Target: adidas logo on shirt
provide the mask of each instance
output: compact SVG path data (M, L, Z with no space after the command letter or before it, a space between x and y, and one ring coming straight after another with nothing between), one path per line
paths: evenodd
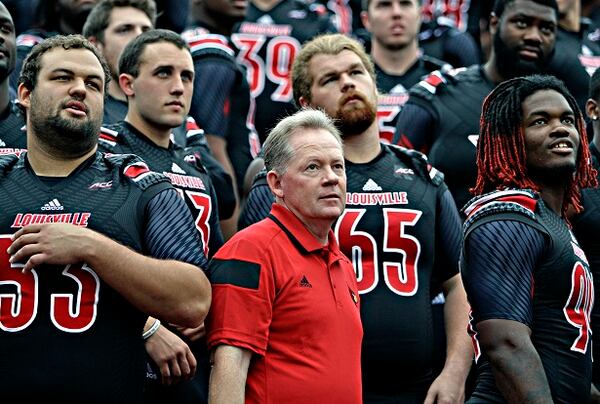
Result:
M365 184L362 189L364 191L382 191L382 189L374 180L370 179L365 183Z
M308 280L304 274L301 280L300 279L299 286L301 287L312 288L312 286L310 282Z
M179 166L176 163L172 163L171 171L174 173L182 174L186 174L186 172Z
M64 208L58 200L56 198L52 200L43 205L41 208L42 211L55 210L64 210Z

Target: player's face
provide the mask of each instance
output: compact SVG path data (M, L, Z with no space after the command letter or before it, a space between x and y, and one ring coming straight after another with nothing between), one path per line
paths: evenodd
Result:
M345 204L346 180L342 147L328 131L321 129L306 129L293 135L290 139L289 144L294 151L294 155L284 174L278 176L274 192L285 204L307 227L327 228L342 214Z
M204 0L206 4L206 8L210 11L216 14L236 19L244 19L248 5L248 0Z
M362 15L363 23L372 36L373 40L383 47L392 50L401 49L415 42L421 25L421 8L417 0L371 0L368 11Z
M143 11L133 7L116 7L111 12L109 23L104 32L104 41L96 43L108 62L113 77L116 81L118 78L118 65L119 59L126 45L142 33L152 28L152 24L149 18Z
M549 180L554 181L570 177L576 168L577 156L580 143L580 137L575 125L575 116L566 99L559 93L553 90L543 90L535 93L526 98L522 104L523 122L527 160L528 174L539 181Z
M149 125L163 130L177 127L182 124L189 112L193 90L194 67L190 52L186 49L180 49L170 42L159 42L146 45L142 53L138 76L132 79L130 91L133 96L124 90L129 97L129 109L133 107L141 119Z
M1 81L8 77L15 67L16 42L15 39L15 29L12 18L10 14L4 5L0 2L0 81Z
M537 73L543 70L550 60L554 48L556 36L556 15L553 9L547 6L541 5L528 0L518 0L508 4L500 19L492 18L491 23L491 30L493 37L493 44L497 62L496 66L501 74L506 79L519 76Z
M336 124L344 136L348 136L361 134L374 122L376 115L377 96L375 83L359 57L353 51L344 50L338 54L334 55L326 54L317 54L309 61L309 72L313 80L311 88L311 101L300 99L301 104L323 109L331 117L337 119Z
M95 147L103 115L104 89L104 70L95 55L87 49L65 49L58 47L44 53L40 59L41 65L38 75L36 87L30 92L21 84L18 91L19 101L27 110L27 125L32 127L40 142L50 146L64 156L71 157L80 156Z

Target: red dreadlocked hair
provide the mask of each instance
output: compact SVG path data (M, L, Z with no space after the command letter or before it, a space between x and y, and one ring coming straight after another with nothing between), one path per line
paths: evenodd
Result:
M562 209L563 216L567 218L567 210L571 207L577 213L582 211L580 188L597 187L597 172L592 166L583 116L575 100L561 81L552 76L534 75L516 78L502 82L488 95L483 104L480 122L480 133L477 149L477 161L478 173L476 185L470 190L476 195L503 188L528 188L539 191L539 186L528 177L524 131L522 125L522 102L529 96L538 91L553 90L561 94L567 101L575 116L577 130L580 136L580 144L578 152L576 172L569 182Z

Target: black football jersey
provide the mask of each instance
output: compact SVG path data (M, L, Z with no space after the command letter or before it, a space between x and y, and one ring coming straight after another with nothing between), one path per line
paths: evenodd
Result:
M281 0L270 11L262 11L250 1L245 21L237 26L231 39L237 51L237 61L246 68L248 82L250 86L251 95L256 99L255 125L262 142L280 119L295 112L296 108L293 104L291 76L291 66L303 43L322 33L335 31L328 17L315 12L302 0Z
M541 360L554 402L559 403L586 403L589 399L592 370L592 356L590 318L594 295L593 281L586 256L564 220L550 209L538 195L528 190L507 190L494 192L473 199L466 207L467 219L464 226L465 244L475 235L474 231L485 225L509 226L516 222L541 232L543 244L530 254L537 257L531 268L511 284L510 290L499 285L499 277L512 270L502 266L490 276L482 278L481 271L489 271L485 263L473 268L465 257L475 257L468 251L463 251L461 259L461 273L472 309L472 323L470 329L472 335L480 374L472 397L492 402L503 402L496 386L488 358L478 342L476 323L489 319L505 319L523 322L531 329L531 340ZM505 246L510 252L518 238L497 237L489 243L476 243L472 248L488 260L499 261L506 257L494 257L495 245ZM526 321L512 317L520 295L527 295L530 315L526 316ZM500 309L488 309L503 299L511 303ZM476 299L482 287L488 292ZM510 267L520 267L519 263L511 262ZM496 265L489 263L490 268Z
M194 83L194 94L199 94L193 98L190 114L208 134L225 137L227 144L227 152L234 169L238 186L238 192L242 190L245 174L249 164L258 154L260 150L260 141L254 125L255 101L250 95L250 89L246 78L245 71L235 60L235 53L230 43L230 39L224 36L211 33L207 28L197 27L185 31L182 35L191 48L195 69L197 73ZM222 103L216 104L202 86L201 74L202 68L207 65L218 66L218 69L233 72L234 78L230 93L224 97ZM211 121L209 117L216 115L215 109L222 111L223 123ZM210 79L211 83L220 80L218 73L212 72Z
M482 103L495 85L487 79L480 64L466 69L462 68L453 70L445 74L434 72L411 89L409 98L398 118L398 125L394 140L395 144L400 137L406 137L412 145L425 145L430 162L445 175L445 181L453 196L458 207L462 207L471 197L468 190L475 185L477 173L476 160L476 146L479 135L479 125ZM426 132L415 132L411 123L411 117L405 116L409 111L408 106L412 104L425 111L431 123Z
M26 149L27 143L25 125L25 118L14 101L11 101L9 105L1 115L0 113L0 148Z
M40 402L51 398L64 402L138 402L142 392L144 347L141 335L147 315L134 307L128 301L100 279L95 270L84 263L68 265L44 265L26 273L21 272L19 263L10 264L6 250L11 243L10 236L23 227L32 224L64 222L93 229L137 251L145 252L144 238L148 202L160 192L171 187L166 177L149 171L147 166L136 156L106 156L97 152L68 177L55 184L46 183L34 174L26 159L26 152L17 157L13 155L0 155L0 279L0 358L0 383L4 402Z
M600 229L600 189L586 189L582 190L582 199L584 210L583 212L571 220L575 235L586 255L589 261L594 280L594 287L596 291L600 291L600 237L598 237L598 229ZM596 293L592 315L592 329L595 336L593 339L593 351L597 356L600 351L600 293ZM595 168L600 171L600 153L592 142L590 148ZM600 383L600 360L594 361L594 369L593 374L595 383Z
M99 140L99 146L104 151L112 153L131 153L141 157L149 166L152 170L162 173L169 178L175 188L186 202L191 212L204 247L204 253L206 257L215 253L224 242L220 230L216 194L209 176L201 165L192 166L185 161L185 154L183 149L171 142L169 148L159 147L126 121L102 129Z
M433 278L443 282L457 274L458 251L460 243L460 219L454 205L452 234L456 243L454 259L443 254L443 244L448 241L442 236L440 215L443 194L446 190L442 175L428 165L419 153L402 150L396 146L382 145L382 151L377 158L367 164L356 164L346 160L347 186L346 208L333 227L341 249L353 262L361 295L361 316L364 332L362 353L363 387L366 391L393 392L397 395L406 386L420 384L427 386L432 381L433 351L433 335L431 293Z
M584 112L589 93L589 82L591 76L600 65L600 45L588 39L586 30L587 26L583 26L585 27L578 33L567 31L559 27L557 30L555 51L549 66L548 72L554 75L563 81L576 100L580 109Z
M398 114L403 106L409 98L409 89L415 85L433 71L439 70L446 71L452 67L437 59L426 56L421 56L415 62L403 75L396 75L385 73L375 62L376 82L379 93L377 109L377 118L381 140L387 143L391 143L396 127Z
M113 97L108 93L105 98L104 108L103 123L106 126L117 123L125 119L128 111L128 103L117 99Z

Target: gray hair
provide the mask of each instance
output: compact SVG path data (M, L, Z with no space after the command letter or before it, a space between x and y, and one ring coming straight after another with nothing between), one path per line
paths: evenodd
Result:
M289 142L290 138L300 130L313 129L322 129L327 131L332 134L341 147L343 147L341 136L332 119L328 117L325 113L319 110L308 108L304 108L298 112L281 120L269 134L263 146L264 161L267 172L272 170L280 174L284 174L288 167L288 165L294 156L294 152Z

